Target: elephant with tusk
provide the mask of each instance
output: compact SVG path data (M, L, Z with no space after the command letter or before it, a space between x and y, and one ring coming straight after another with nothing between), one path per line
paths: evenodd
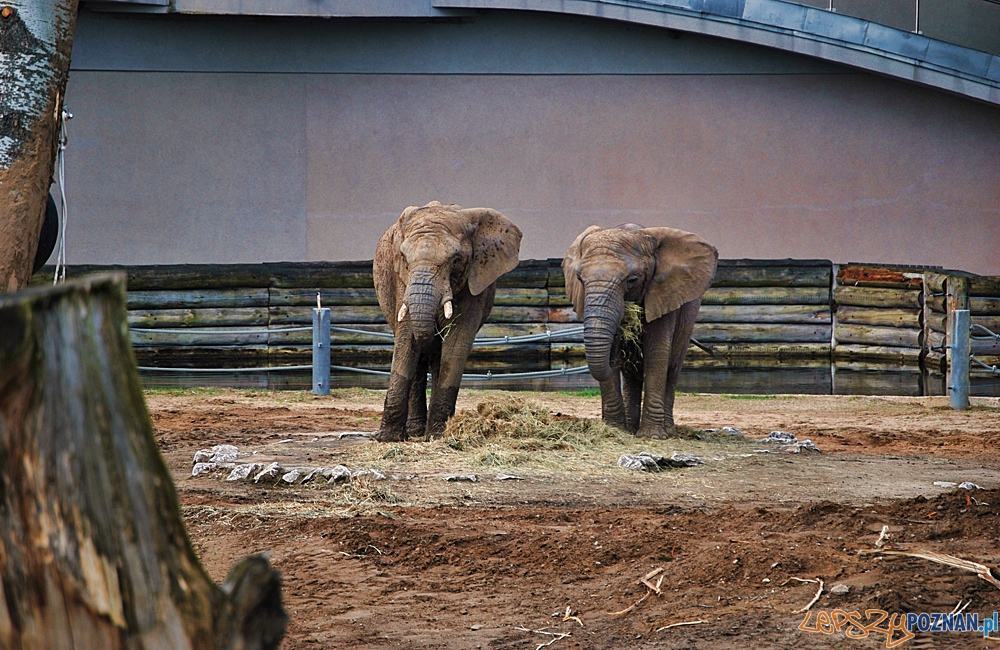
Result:
M375 288L381 308L395 335L390 378L381 424L375 438L381 441L402 441L418 435L428 440L442 433L447 419L454 414L459 385L475 336L492 311L497 277L517 266L522 231L502 214L489 208L465 208L434 201L422 207L408 207L379 240L373 266ZM431 375L430 407L426 395L428 371Z
M680 371L691 337L702 296L709 287L715 274L718 256L717 249L693 233L664 227L644 228L633 223L609 229L591 226L575 239L563 261L566 293L584 324L585 353L590 373L600 383L603 420L609 424L644 437L662 438L672 433L674 396ZM641 305L640 335L632 337L634 344L624 340L621 326L628 302Z

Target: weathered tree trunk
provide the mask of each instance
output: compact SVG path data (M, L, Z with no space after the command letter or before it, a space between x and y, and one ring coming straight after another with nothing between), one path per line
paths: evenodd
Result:
M58 134L77 11L77 0L3 0L0 4L0 292L17 290L28 285L42 226L58 143Z
M283 636L287 618L281 604L280 577L260 555L239 562L220 589L204 572L188 540L173 483L155 442L128 339L125 315L124 274L97 276L47 289L35 289L0 297L0 635L0 648L7 650L51 650L67 648L136 649L275 649Z

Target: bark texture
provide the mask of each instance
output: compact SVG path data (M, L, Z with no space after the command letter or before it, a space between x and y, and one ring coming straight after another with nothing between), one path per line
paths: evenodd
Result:
M70 62L71 46L77 11L77 0L1 0L0 5L0 292L17 290L28 285L44 217L45 208L58 144L59 121Z
M262 556L251 557L238 564L220 589L202 569L187 536L172 481L157 448L129 343L125 313L124 274L114 274L0 297L0 622L0 648L7 650L55 650L64 648L145 649L270 649L280 644L287 619L281 604L280 577Z

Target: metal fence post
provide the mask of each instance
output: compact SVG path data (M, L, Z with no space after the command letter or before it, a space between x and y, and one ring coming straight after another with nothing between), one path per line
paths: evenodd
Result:
M320 395L330 395L330 308L313 308L312 357L312 375L313 393Z
M948 369L948 388L950 392L950 402L952 409L963 410L969 407L971 342L970 341L971 319L969 310L954 310L951 325L951 357Z

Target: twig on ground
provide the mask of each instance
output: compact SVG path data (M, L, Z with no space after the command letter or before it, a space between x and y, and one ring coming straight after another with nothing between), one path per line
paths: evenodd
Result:
M658 595L662 595L661 587L665 574L661 576L655 585L648 581L665 571L662 567L657 567L638 580L637 583L642 584L647 588L647 593L635 603L626 609L616 612L605 612L611 616L620 616L628 613L632 611L640 604L648 598L650 594L656 593Z
M961 614L972 601L971 599L962 606L962 600L960 599L958 603L955 607L950 614L952 615Z
M571 636L571 633L550 632L542 630L533 630L522 627L515 627L514 629L534 634L548 635L555 637L548 642L544 643L538 645L535 650L539 650L544 647L550 646L557 641Z
M1000 589L1000 571L979 563L962 559L957 557L923 549L905 550L883 549L859 550L859 555L905 556L918 558L964 570L977 574L982 579Z
M819 578L814 579L807 579L795 578L793 577L792 579L804 582L818 583L819 587L813 599L804 607L790 613L795 614L800 614L809 611L814 604L819 600L823 592L825 584L823 580Z
M874 544L875 548L882 548L886 540L890 537L888 525L883 525L881 532L878 538Z
M708 624L710 621L702 620L691 621L681 622L670 624L656 629L657 632L665 630L676 627L684 626L688 626L702 624Z
M571 606L567 606L566 610L562 619L562 622L567 622L572 620L577 622L582 627L584 627L582 621L579 617L572 615L572 610Z
M627 608L623 610L616 612L608 612L607 614L611 616L620 616L628 613L632 611L640 604L648 598L650 594L654 593L653 591L647 590L646 594L635 603Z

